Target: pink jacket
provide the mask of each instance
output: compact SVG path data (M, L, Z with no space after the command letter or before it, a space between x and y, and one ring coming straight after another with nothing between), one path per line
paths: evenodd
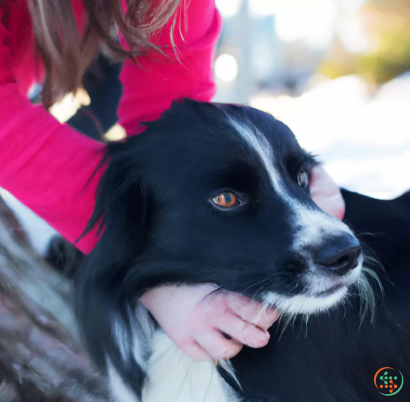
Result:
M81 235L93 211L96 187L102 171L88 182L101 160L104 145L89 138L58 122L41 106L32 105L25 94L35 78L35 70L31 21L27 6L27 0L4 0L0 6L0 186L6 189L45 220L72 243ZM221 28L221 19L216 9L214 0L190 0L186 13L177 10L176 27L182 27L183 39L175 29L175 42L178 49L177 53L181 63L178 62L171 47L168 24L156 37L155 44L166 47L171 60L152 50L138 59L142 67L127 60L120 77L123 84L123 94L118 111L119 121L129 135L136 134L139 122L156 119L176 98L187 97L208 102L216 92L211 67L215 45ZM83 252L88 253L96 243L95 233L89 233L77 245ZM72 0L78 22L83 17L82 0Z

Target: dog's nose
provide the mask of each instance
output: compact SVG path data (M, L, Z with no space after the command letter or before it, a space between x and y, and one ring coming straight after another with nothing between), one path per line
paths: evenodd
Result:
M351 235L344 235L339 237L335 237L327 241L322 245L319 253L317 254L316 263L321 269L332 272L337 275L344 275L351 270L357 267L361 253L361 248L356 238Z

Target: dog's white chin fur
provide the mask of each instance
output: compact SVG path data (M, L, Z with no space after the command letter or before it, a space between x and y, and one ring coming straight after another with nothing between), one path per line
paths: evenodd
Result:
M315 289L311 287L309 294L301 294L289 297L275 292L267 292L264 294L263 301L265 305L268 305L273 307L283 314L291 315L302 314L309 315L325 311L335 306L345 299L348 293L348 286L354 283L360 276L362 269L360 262L360 265L349 273L343 282L334 284L329 283L327 287L328 289L335 285L342 285L342 287L325 297L318 295L314 295L327 290L320 286L315 293Z
M234 392L223 380L217 371L214 362L196 362L185 356L182 352L162 330L157 330L152 340L153 352L148 365L148 380L143 391L142 400L139 399L125 383L112 364L108 360L108 371L111 393L116 402L241 402Z
M274 307L282 313L294 315L295 314L312 314L324 311L334 306L344 299L347 294L348 286L344 286L326 297L320 297L304 295L298 295L290 297L285 297L279 294L271 292L267 293L264 298L264 303Z
M164 332L160 330L155 333L153 343L153 354L150 359L149 366L148 381L144 390L142 402L239 402L239 401L217 372L214 362L195 362L183 354Z

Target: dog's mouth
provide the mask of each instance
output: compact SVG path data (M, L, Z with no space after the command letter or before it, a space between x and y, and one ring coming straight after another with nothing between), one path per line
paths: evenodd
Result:
M340 293L340 294L344 293L360 278L362 271L362 267L363 257L359 257L356 266L348 273L341 277L337 277L321 273L314 273L306 276L305 278L306 284L309 289L307 294L315 298L322 299Z
M296 314L312 314L325 311L342 302L349 294L348 289L355 284L361 275L361 261L358 266L345 277L337 279L326 276L319 276L316 274L310 274L305 280L306 291L293 295L289 295L273 292L266 292L264 295L264 302L278 309L281 313L293 315Z
M335 285L324 291L318 293L313 296L320 298L324 298L329 296L337 292L342 289L346 290L348 286L342 284L336 285Z

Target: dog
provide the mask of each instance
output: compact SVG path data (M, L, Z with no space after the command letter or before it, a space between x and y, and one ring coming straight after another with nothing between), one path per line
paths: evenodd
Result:
M86 231L98 226L101 238L78 272L76 280L76 311L86 346L96 365L107 373L114 398L120 402L191 402L208 400L213 402L378 401L384 398L373 383L373 375L382 367L394 367L410 379L409 296L404 296L410 285L405 273L410 235L410 221L409 200L380 201L344 191L347 204L346 224L320 211L309 195L309 185L312 168L317 164L314 157L302 149L290 129L270 115L246 106L204 103L186 99L174 102L159 120L145 124L145 131L123 142L108 144L105 162L106 169L100 181L95 210ZM138 300L149 289L165 284L196 285L214 283L220 291L228 290L248 296L280 311L283 319L270 329L271 339L267 347L260 349L246 348L229 362L194 364L180 354ZM354 233L373 233L367 249ZM372 244L381 253L372 259ZM376 260L389 267L387 274ZM395 399L404 397L405 389Z

